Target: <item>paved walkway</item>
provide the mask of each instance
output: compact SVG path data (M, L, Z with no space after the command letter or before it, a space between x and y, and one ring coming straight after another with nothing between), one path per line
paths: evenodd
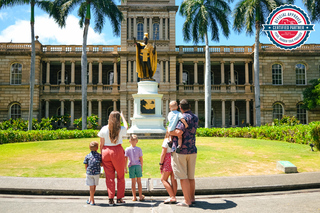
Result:
M277 175L251 176L218 177L204 178L196 178L196 195L202 195L223 194L265 192L270 191L278 191L316 188L320 188L320 172L312 172L308 173L281 174ZM88 195L89 191L84 178L39 178L17 177L6 177L0 176L0 194L30 194L63 195ZM143 189L143 194L150 196L156 196L167 195L167 193L159 179L142 179ZM100 183L97 187L96 195L106 195L106 190L105 179L101 177ZM126 178L126 194L127 196L131 195L131 180ZM179 184L178 189L178 195L182 195L181 189Z

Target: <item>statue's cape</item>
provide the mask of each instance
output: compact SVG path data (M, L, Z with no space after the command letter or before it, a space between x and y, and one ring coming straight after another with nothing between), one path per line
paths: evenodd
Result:
M149 77L152 78L156 71L157 67L157 52L156 50L154 55L153 52L154 49L153 47L149 42L146 46L144 43L140 43L140 46L143 46L149 50L149 54L150 60L151 68L153 72L152 76ZM148 76L143 76L143 73L142 66L139 59L140 51L141 51L138 46L137 44L136 46L136 72L138 73L138 77L141 78L148 78L149 76L149 71L147 66L146 69L146 75Z

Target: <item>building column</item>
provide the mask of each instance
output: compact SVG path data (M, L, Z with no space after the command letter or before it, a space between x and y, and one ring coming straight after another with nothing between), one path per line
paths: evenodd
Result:
M249 74L248 63L250 62L246 61L245 62L245 84L248 85L249 83Z
M198 100L196 98L195 103L195 114L198 115L199 115L198 112Z
M61 80L60 85L65 85L65 61L61 61Z
M165 40L168 40L168 18L165 18Z
M165 79L168 84L169 80L169 61L165 61L165 68L166 66L165 71Z
M163 78L163 61L160 61L160 82L162 83L164 79Z
M152 40L153 40L153 24L152 23L153 19L151 16L149 19L149 33L150 31L149 35L149 39Z
M117 85L118 83L117 67L117 61L116 60L118 59L115 59L114 64L114 85Z
M117 101L115 98L113 101L113 111L116 111L117 109L117 103L116 105Z
M234 128L235 124L235 100L232 100L231 103L231 109L232 121L232 125Z
M66 101L61 99L60 101L61 103L61 114L59 115L64 116L64 101Z
M225 122L225 100L222 100L222 127L226 127Z
M92 100L88 100L88 116L91 116L92 112Z
M71 61L71 85L75 85L75 61Z
M221 69L221 84L224 85L225 83L225 73L224 64L225 62L224 61L220 61Z
M89 77L89 84L92 84L92 61L88 61L89 65L89 73L88 71Z
M234 61L230 61L230 69L231 81L231 85L234 85L235 84L234 69Z
M101 126L102 122L102 101L100 98L98 101L98 125Z
M252 84L254 85L255 74L254 69L254 63L252 63Z
M254 124L252 125L256 126L256 114L255 101L253 101L253 122ZM254 79L254 78L253 77L253 79Z
M159 40L163 40L163 19L164 18L160 17L160 24L159 29L160 27L159 31L160 35L159 36Z
M250 124L250 99L246 99L246 124Z
M73 122L74 124L74 101L72 98L70 101L70 127L73 127L74 126Z
M130 61L128 61L128 82L131 82L131 75L132 73L131 71L132 67L131 69L132 62Z
M136 61L134 61L133 64L133 82L137 82L137 78L136 67Z
M47 62L46 66L47 64L46 73L46 84L50 84L50 61L47 61Z
M183 62L181 61L179 62L180 66L179 69L180 67L179 72L179 84L182 84L183 82L183 77L182 79L183 75Z
M146 33L147 31L147 17L144 17L144 31L142 32Z
M196 60L194 63L194 84L198 84L198 64Z
M134 33L134 35L132 36L137 37L137 22L136 24L137 17L134 17L133 19L133 23L134 27L133 25Z
M45 100L46 104L45 105L45 117L48 118L49 118L49 100Z
M98 73L99 71L98 78L98 84L101 85L102 85L102 61L99 61L99 66Z
M128 38L130 41L132 37L131 36L131 18L128 18Z

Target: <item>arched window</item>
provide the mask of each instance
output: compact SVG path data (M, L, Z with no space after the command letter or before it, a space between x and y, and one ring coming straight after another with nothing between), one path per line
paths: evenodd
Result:
M236 71L234 71L234 80L236 85L238 85L238 72ZM231 83L231 72L228 72L228 80L230 86Z
M303 103L302 105L301 103L297 105L297 118L300 122L302 124L307 124L307 114L306 109L303 109L302 107Z
M304 64L296 64L295 68L296 74L296 84L299 85L305 85L306 83L306 68Z
M239 126L239 108L237 107L235 107L235 126ZM230 107L229 114L229 124L231 127L232 123L232 107Z
M273 119L276 119L281 120L283 116L283 106L279 103L277 103L273 105Z
M57 83L58 85L61 84L61 71L62 70L58 71L57 76ZM69 73L65 72L65 84L68 84L68 74Z
M113 71L109 71L107 77L107 81L108 85L112 85L114 82L114 72Z
M17 85L21 84L22 74L22 65L19 63L15 63L11 65L11 85Z
M282 85L282 66L279 64L273 64L272 67L272 84L275 85Z
M159 24L158 23L154 23L153 26L153 39L155 40L159 40Z
M144 35L144 31L143 27L144 29L143 23L138 23L137 26L137 40L143 40Z
M10 118L14 119L21 118L21 108L20 104L16 103L14 104L12 104L10 108L10 112L9 115L10 113Z
M189 75L188 71L183 71L182 82L183 84L188 85L189 83Z

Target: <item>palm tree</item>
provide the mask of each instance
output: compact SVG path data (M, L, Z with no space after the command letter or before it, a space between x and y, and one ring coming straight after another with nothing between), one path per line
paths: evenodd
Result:
M48 0L0 0L0 8L11 7L16 6L14 5L30 4L31 8L31 17L30 21L31 27L31 58L30 79L30 102L29 106L28 125L28 130L32 130L33 107L34 83L35 85L35 48L34 23L35 25L34 11L35 5L36 5L45 11L49 13L51 8L52 3Z
M265 21L271 11L282 4L281 0L241 0L236 6L233 16L234 20L233 29L240 33L244 28L247 34L252 35L253 33L253 24L255 27L255 37L254 60L254 73L255 99L256 121L256 126L260 126L261 124L260 96L259 73L259 43L260 45L259 38L262 24L266 22Z
M320 0L302 0L308 11L310 15L311 21L313 22L320 21ZM290 4L294 4L295 1L293 0L288 0L289 5Z
M78 13L80 20L79 22L81 29L84 25L83 32L82 57L81 58L81 72L82 94L82 130L87 128L87 64L87 40L88 32L91 16L91 10L93 10L95 19L95 25L94 30L99 33L101 33L105 21L104 17L106 16L110 19L114 34L119 36L120 32L121 21L123 20L123 15L116 5L113 0L56 0L52 9L52 14L51 14L58 24L62 27L66 25L66 19L68 15L74 7L79 6Z
M211 127L211 67L208 36L208 31L211 32L211 40L219 41L219 25L221 29L224 36L228 37L230 32L229 27L228 15L231 11L228 3L224 0L184 0L181 5L179 13L184 17L186 17L183 27L183 36L185 41L190 41L192 37L192 41L196 44L200 41L205 43L206 46L205 51L205 128Z

